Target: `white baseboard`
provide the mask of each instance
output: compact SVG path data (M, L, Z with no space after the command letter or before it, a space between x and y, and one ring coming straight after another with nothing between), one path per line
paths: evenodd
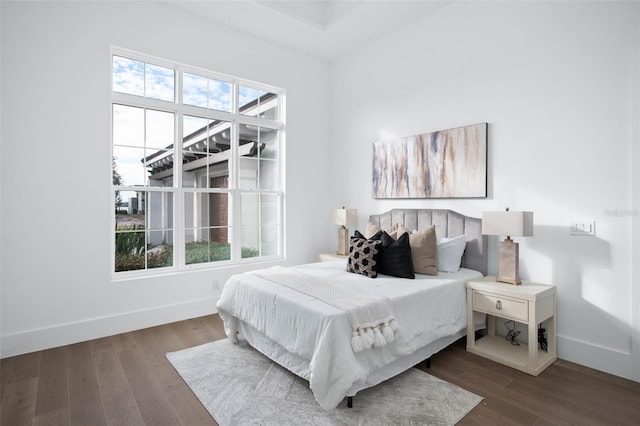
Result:
M217 298L206 298L141 310L69 323L7 335L0 338L0 357L3 358L71 344L159 325L212 314L217 312L216 307Z
M557 350L559 358L611 374L631 380L635 380L633 372L633 354L631 353L596 345L595 344L571 338L565 336L557 335Z

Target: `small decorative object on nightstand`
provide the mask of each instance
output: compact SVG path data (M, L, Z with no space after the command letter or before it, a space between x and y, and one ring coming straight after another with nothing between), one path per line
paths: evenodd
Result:
M519 245L512 240L511 236L533 236L533 212L521 211L510 211L507 207L505 211L491 211L483 212L482 223L482 235L491 235L506 236L506 239L500 243L499 258L499 273L496 281L519 285L521 282L519 275Z
M484 277L467 281L467 351L476 354L530 374L536 376L556 360L556 338L555 327L556 305L556 290L554 286L524 281L518 286L496 282L496 277ZM528 342L517 345L512 343L514 336L508 339L496 335L496 317L528 325ZM487 313L487 327L488 335L475 340L474 312ZM546 350L538 347L539 325L542 321L546 323L545 327L547 335L544 345Z
M337 209L332 212L332 220L336 225L340 225L338 233L338 248L337 255L348 255L349 245L348 226L357 224L357 209L347 209L344 207Z
M322 262L326 261L343 260L347 261L346 260L348 256L344 255L340 255L335 253L322 253L318 255L318 261Z

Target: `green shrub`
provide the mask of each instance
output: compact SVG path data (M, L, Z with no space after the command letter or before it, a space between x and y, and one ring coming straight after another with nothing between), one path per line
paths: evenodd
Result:
M130 225L130 226L117 227L115 238L115 250L116 254L144 254L145 240L144 225ZM141 232L134 232L136 231L143 231Z
M116 272L145 269L144 232L127 232L116 234L116 245L115 268ZM185 258L186 264L194 264L230 260L230 244L203 241L186 243ZM147 252L147 269L172 266L173 262L173 245L163 245L161 250L151 252ZM241 258L257 257L260 253L255 249L245 247L241 248ZM129 230L144 229L140 224L125 228Z
M243 259L246 258L258 257L260 252L256 249L244 247L242 247L241 250L241 256Z
M205 241L199 241L186 243L185 260L186 264L192 264L212 262L225 260L229 260L231 258L230 245L229 243L223 243L213 242L209 243ZM244 247L241 250L241 257L244 258L257 257L259 254L258 250Z
M229 260L230 258L230 245L227 243L222 243L212 242L209 246L209 243L205 241L199 241L186 243L185 258L186 264L190 264L205 263L214 261Z
M145 269L145 260L144 249L141 253L116 253L115 264L115 272L125 271ZM161 250L152 252L147 252L147 263L146 267L149 269L155 268L172 266L173 262L173 245L164 245Z
M115 238L115 272L145 269L145 229L144 225L138 224L117 227ZM153 268L171 266L173 263L173 249L172 245L164 245L161 250L150 252L146 252L147 258L146 268ZM147 250L153 247L148 245Z

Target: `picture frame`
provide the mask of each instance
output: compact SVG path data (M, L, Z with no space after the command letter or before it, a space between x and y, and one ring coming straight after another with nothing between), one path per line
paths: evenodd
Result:
M388 140L373 142L373 198L381 199L404 198L487 198L487 156L488 122Z

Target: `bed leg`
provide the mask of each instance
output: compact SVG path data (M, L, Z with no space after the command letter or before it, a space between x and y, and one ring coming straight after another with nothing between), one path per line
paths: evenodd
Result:
M425 364L426 368L431 368L430 358L429 358L425 360Z
M353 406L353 397L351 396L347 396L347 404L348 408L352 408Z

